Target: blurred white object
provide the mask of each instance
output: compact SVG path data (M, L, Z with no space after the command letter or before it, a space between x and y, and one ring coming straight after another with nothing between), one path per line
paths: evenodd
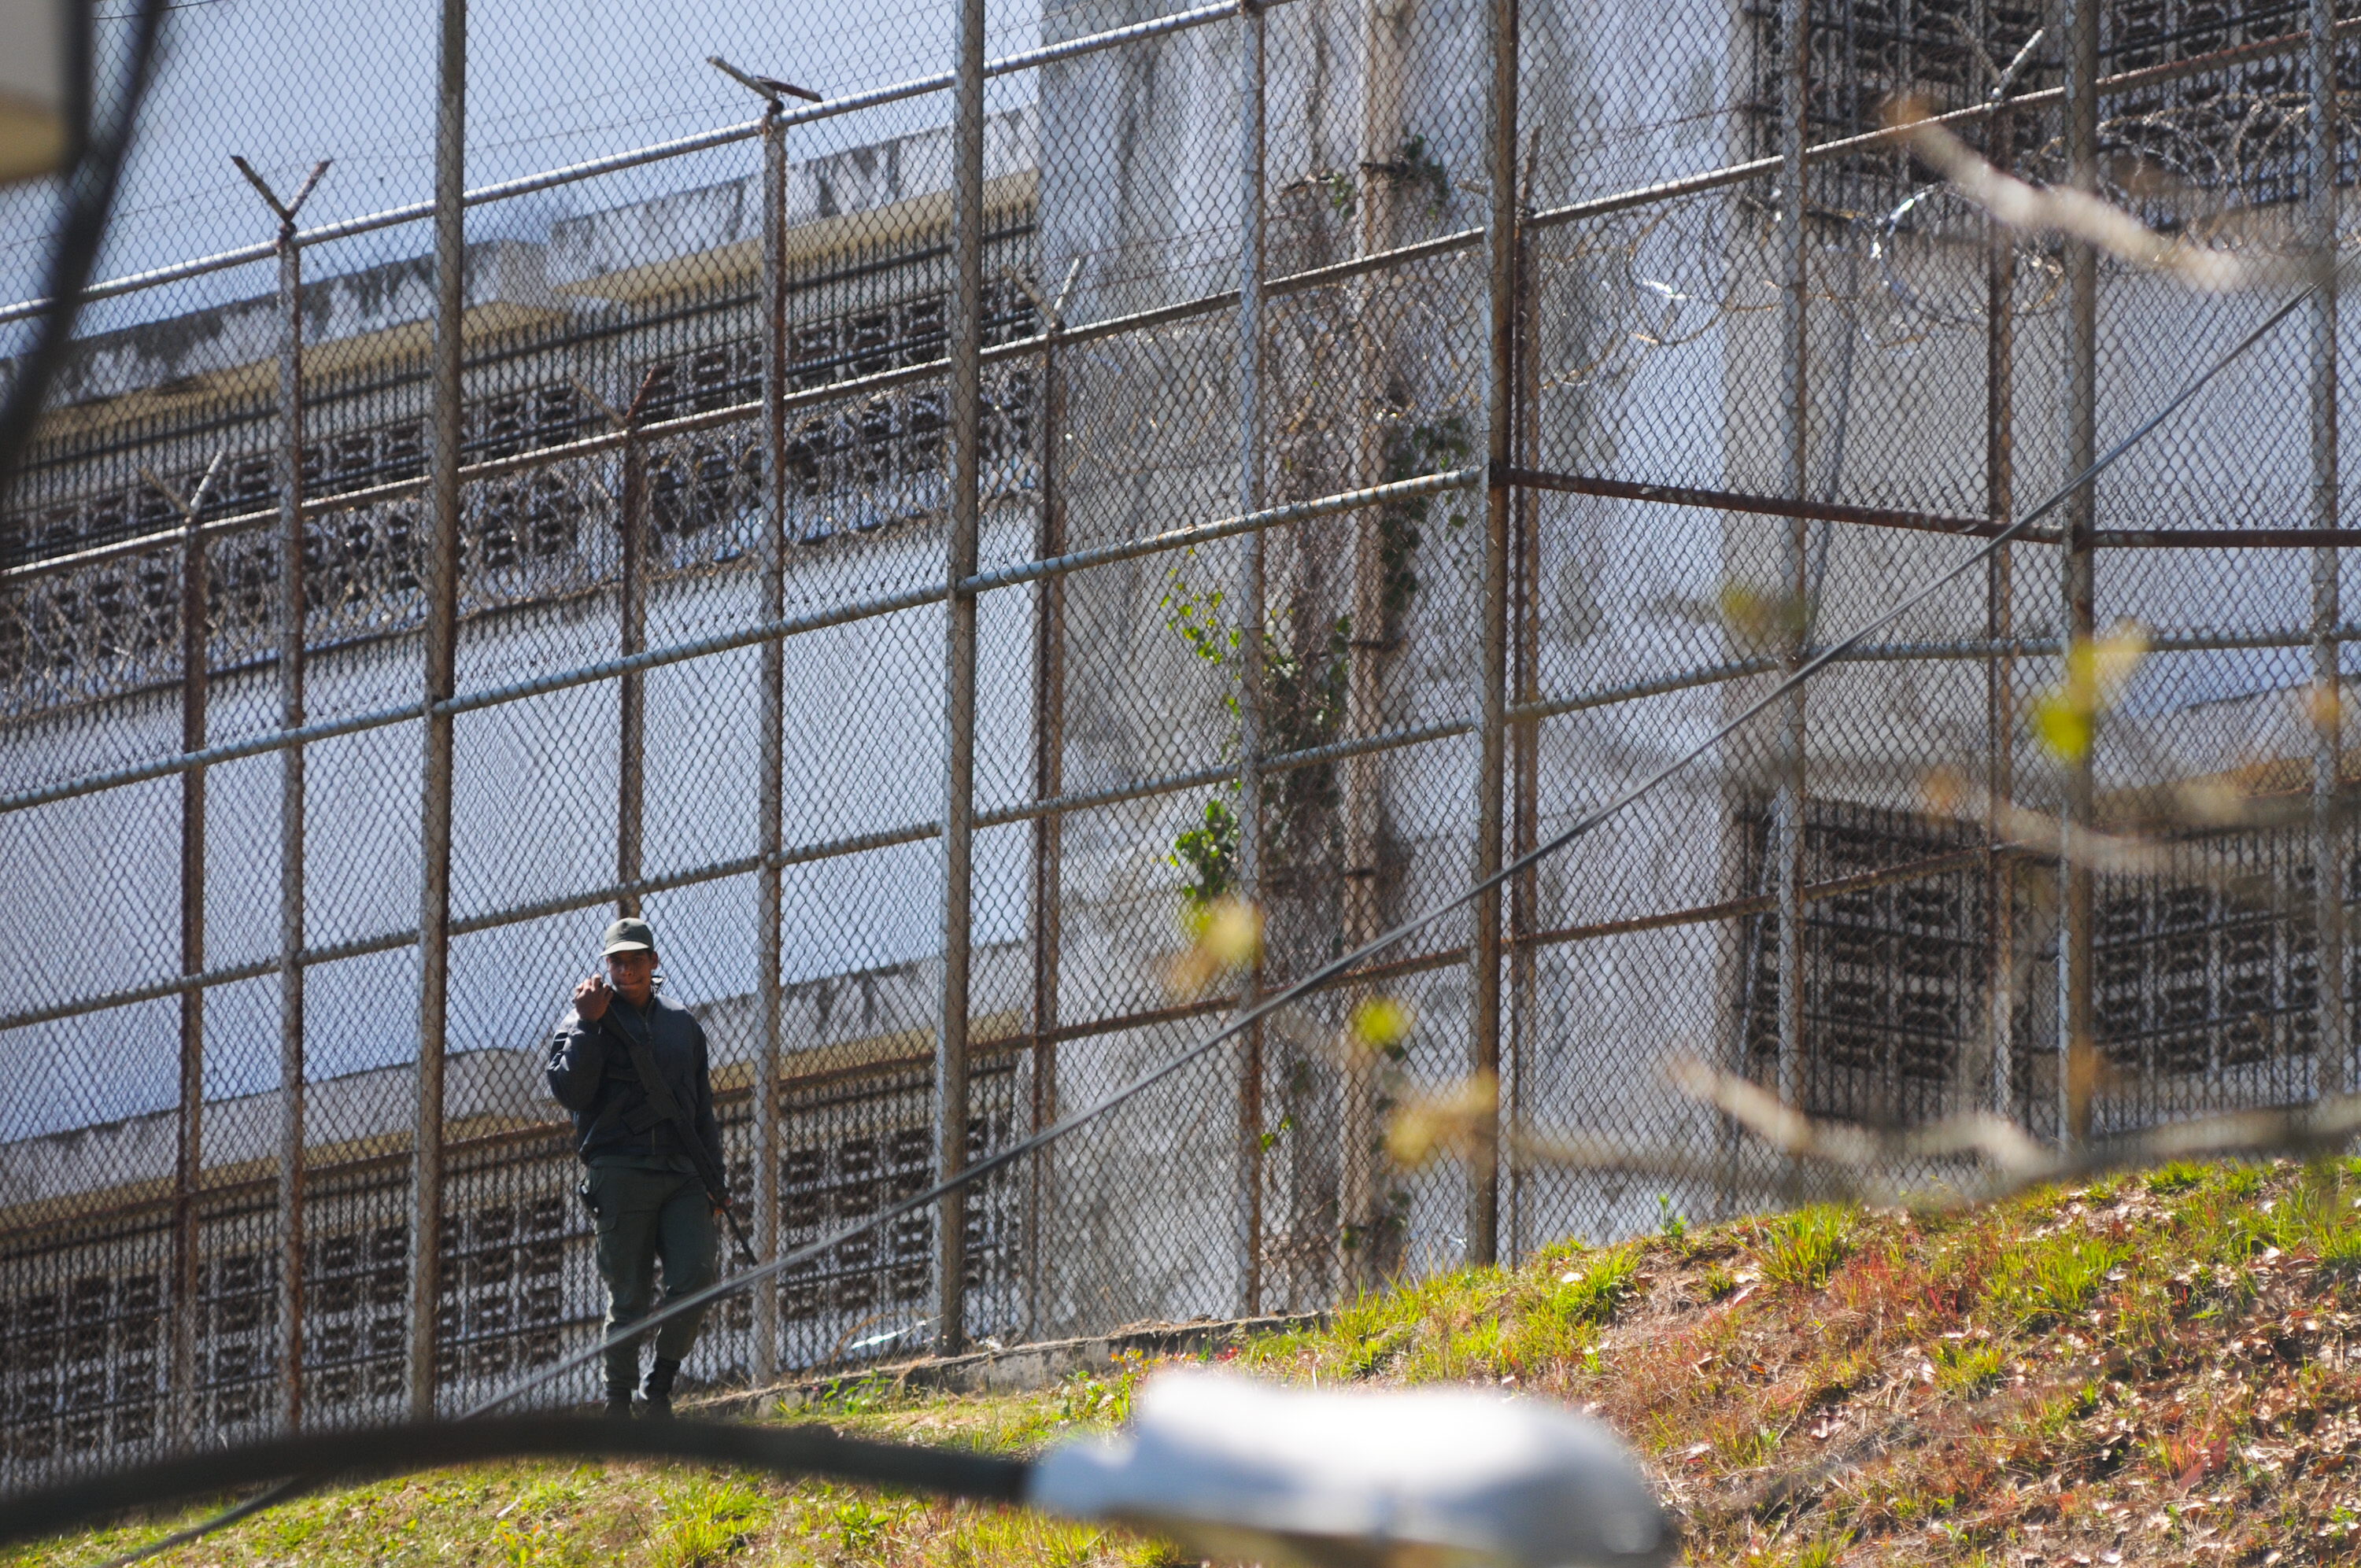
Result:
M62 170L76 155L88 112L90 0L0 0L0 183Z
M1040 1509L1073 1519L1120 1521L1167 1536L1209 1558L1374 1568L1558 1568L1668 1563L1677 1539L1630 1452L1604 1425L1543 1403L1461 1389L1321 1392L1289 1388L1223 1374L1182 1372L1155 1379L1136 1396L1131 1427L1110 1438L1078 1439L1053 1449L1036 1464L1028 1501Z

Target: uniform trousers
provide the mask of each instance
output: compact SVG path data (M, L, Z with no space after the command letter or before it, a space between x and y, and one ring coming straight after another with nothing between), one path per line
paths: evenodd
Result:
M609 1334L646 1316L657 1305L656 1269L661 1262L663 1277L662 1303L666 1305L710 1286L716 1277L717 1234L711 1204L698 1176L633 1161L606 1159L593 1162L588 1174L591 1200L597 1211L596 1261L609 1291L609 1306L606 1322ZM700 1308L668 1320L655 1330L655 1354L658 1360L684 1361L695 1343L704 1313ZM637 1341L608 1352L608 1383L629 1389L637 1384Z

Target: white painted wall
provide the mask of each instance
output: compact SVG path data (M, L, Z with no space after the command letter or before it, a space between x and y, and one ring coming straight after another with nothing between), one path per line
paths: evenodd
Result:
M0 817L0 883L42 919L0 984L0 1011L150 982L178 968L178 785L169 780ZM931 607L790 639L785 843L814 845L940 817L940 611ZM453 905L459 919L599 887L613 877L616 696L609 683L461 716L456 727ZM648 678L646 874L656 875L749 855L755 850L757 653L744 650L658 670ZM321 946L416 927L420 729L413 723L321 744L307 773L309 937ZM939 950L938 848L927 840L788 869L783 978L790 982L906 963ZM0 1048L30 1069L28 1090L0 1109L0 1142L166 1106L176 1094L177 1005L168 1000L10 1032ZM462 938L455 945L451 1047L533 1047L594 955L603 906ZM207 788L207 959L214 968L264 959L277 950L279 763L264 757L214 769ZM311 1071L325 1079L412 1058L417 1032L413 949L317 966L307 978ZM752 881L744 877L650 897L674 982L685 999L716 1000L753 990ZM519 612L472 622L463 635L462 692L609 657L613 646L610 598ZM994 804L1012 798L1029 755L1027 590L991 598L981 620L979 796ZM206 1001L210 1094L247 1094L278 1080L275 980L221 986ZM799 558L790 599L806 604L861 597L873 574L936 571L934 542L914 532L895 543ZM320 708L379 709L412 699L415 655L400 644L322 655L312 671ZM1010 941L1022 928L1027 901L1020 835L1004 830L978 839L977 942ZM662 585L651 620L751 620L752 579L742 572ZM178 709L167 697L138 696L91 711L82 722L135 734L151 755L177 750ZM14 771L51 777L69 729L11 746Z

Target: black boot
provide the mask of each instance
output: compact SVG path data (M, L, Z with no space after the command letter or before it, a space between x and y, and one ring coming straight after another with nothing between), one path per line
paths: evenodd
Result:
M653 1420L669 1420L673 1419L671 1397L675 1380L681 1365L679 1361L660 1356L655 1358L645 1382L646 1418Z
M605 1414L610 1418L628 1420L631 1418L634 1389L638 1380L638 1361L636 1345L610 1349L606 1355L605 1378Z

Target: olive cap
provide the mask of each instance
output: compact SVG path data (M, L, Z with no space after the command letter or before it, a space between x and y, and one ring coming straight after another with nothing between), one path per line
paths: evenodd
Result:
M622 917L607 926L602 940L602 957L628 951L653 951L656 946L652 927L646 921L634 917Z

